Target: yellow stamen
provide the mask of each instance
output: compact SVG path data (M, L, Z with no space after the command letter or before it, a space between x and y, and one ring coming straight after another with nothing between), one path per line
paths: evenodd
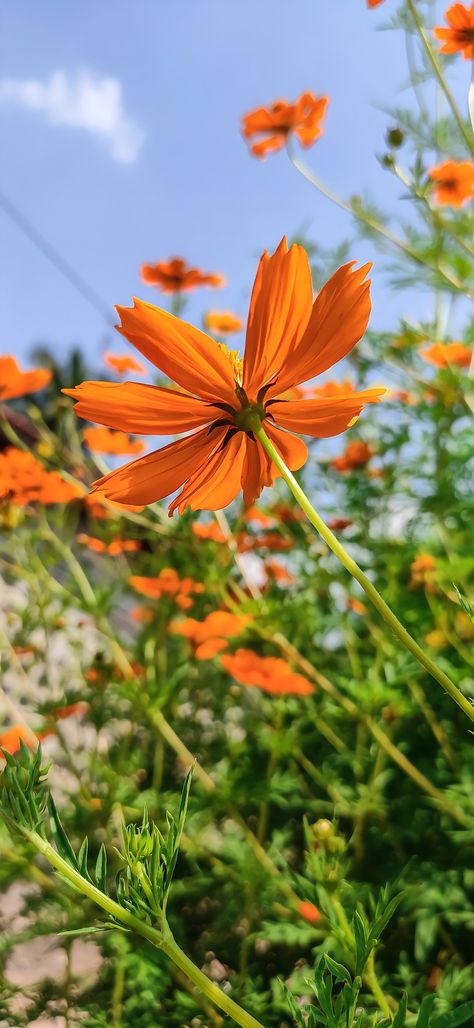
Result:
M229 361L231 364L237 384L242 384L243 368L243 359L237 350L230 350L225 343L218 343L219 348Z

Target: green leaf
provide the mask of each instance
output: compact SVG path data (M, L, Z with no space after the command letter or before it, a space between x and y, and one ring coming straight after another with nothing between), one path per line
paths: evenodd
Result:
M107 856L104 844L102 842L96 862L95 875L98 887L105 894L107 894Z
M430 1017L436 997L434 993L424 997L421 1003L417 1019L415 1028L428 1028Z
M52 795L50 794L48 798L48 809L50 816L52 833L59 853L75 870L80 871L79 865L74 851L66 833L63 827Z
M455 1010L444 1014L436 1018L432 1023L432 1028L457 1028L457 1026L465 1024L472 1017L474 1017L474 1000L463 1004Z
M352 979L350 973L343 965L336 961L327 954L325 954L324 957L328 969L338 981L346 981L351 987L352 983Z
M397 1011L393 1019L392 1028L404 1028L406 1016L407 1009L408 997L405 992L402 997Z

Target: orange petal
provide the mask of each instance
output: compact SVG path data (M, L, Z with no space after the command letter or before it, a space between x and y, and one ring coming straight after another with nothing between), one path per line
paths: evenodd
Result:
M260 495L265 486L271 486L276 475L276 467L258 442L250 436L246 436L246 453L242 471L242 483L244 504L251 506Z
M225 431L203 429L199 432L172 443L161 449L136 460L94 482L93 491L113 501L143 505L149 504L168 496L181 486L209 456L222 440Z
M270 401L267 406L267 410L283 428L306 435L322 438L338 435L349 427L351 421L360 414L365 404L378 401L385 392L383 388L377 388L358 393L353 393L344 397L332 397L328 398L288 401Z
M349 353L365 332L371 311L370 292L370 281L365 280L370 264L353 271L355 262L351 262L338 269L323 287L315 300L307 328L298 345L288 355L286 366L279 375L277 384L268 391L268 396L274 396L295 385L300 384L322 373L334 365Z
M189 479L182 491L171 504L169 508L170 517L176 508L181 515L188 506L192 510L214 510L223 509L235 498L241 487L241 476L245 453L245 438L243 432L235 432L227 443L225 442L226 430L222 429L220 433L222 444L199 468Z
M303 335L310 318L313 297L311 275L307 254L301 246L294 244L288 249L285 237L271 258L264 254L259 266L251 299L244 360L243 385L250 399L255 400L259 389L272 379L292 356Z
M118 329L131 343L161 371L183 388L208 400L217 400L231 403L235 402L235 384L230 363L213 340L193 326L161 309L134 298L134 308L117 307L122 324Z
M266 419L263 426L267 435L278 451L281 457L291 471L297 470L303 466L307 459L308 453L306 445L303 441L296 436L282 430ZM279 472L275 469L274 477L278 476Z
M75 413L86 419L113 428L141 434L174 435L200 427L222 416L222 410L180 391L131 382L124 383L84 382L75 388L61 390L67 395L76 400Z

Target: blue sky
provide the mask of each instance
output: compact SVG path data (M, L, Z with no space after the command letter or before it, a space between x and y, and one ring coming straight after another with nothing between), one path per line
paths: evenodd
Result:
M366 9L365 0L103 0L61 5L55 0L4 0L1 6L0 124L3 144L0 187L100 295L112 314L113 303L128 304L133 293L164 306L167 302L138 279L139 264L180 255L208 271L224 272L229 282L224 290L201 290L192 296L185 316L198 322L207 307L229 308L244 316L259 252L303 227L316 246L329 247L352 235L349 218L320 196L292 169L284 152L263 162L250 157L239 133L240 114L280 97L292 100L306 88L331 97L324 135L304 156L319 176L344 196L363 191L375 201L396 211L401 191L374 156L383 152L385 129L392 122L377 107L405 101L406 59L402 33L377 31L398 5L392 0L373 12ZM0 211L2 330L0 352L11 352L25 360L33 345L45 341L60 358L75 344L94 359L106 344L125 350L117 336ZM121 91L118 117L102 136L80 127L50 122L43 107L46 84L51 98L51 77L63 72L63 83L73 82L80 73L97 80L113 79ZM373 327L393 328L395 311L409 317L413 312L412 298L392 295L376 264ZM374 256L371 244L356 242L350 255L362 261ZM468 69L461 60L454 74L467 84ZM431 300L421 294L416 302L422 314ZM25 100L25 83L29 84L29 107Z

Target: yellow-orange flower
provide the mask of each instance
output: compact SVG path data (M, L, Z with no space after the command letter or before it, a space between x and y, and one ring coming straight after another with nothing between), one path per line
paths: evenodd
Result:
M461 3L455 3L445 11L445 17L449 27L443 26L438 26L433 29L435 37L444 42L440 49L440 53L451 54L462 51L464 59L469 60L474 58L474 2L468 7Z
M45 369L37 369L24 372L20 370L18 363L12 356L0 356L0 401L12 399L33 393L45 387L51 381L52 371Z
M56 472L46 470L41 463L37 461L33 454L13 447L9 447L0 454L0 501L22 507L34 502L46 505L61 503L67 503L81 496L81 489L73 484L67 482Z
M237 650L235 654L224 654L221 658L221 663L229 673L240 683L249 686L254 686L271 695L296 695L305 696L314 692L314 686L303 676L293 672L288 664L283 659L274 657L262 657L250 650L241 648Z
M434 184L434 196L436 203L440 206L449 206L459 208L474 199L474 163L469 161L458 162L450 160L429 170L429 175Z
M132 440L125 432L119 431L112 431L107 428L86 428L83 433L83 439L88 449L93 452L114 455L137 454L142 453L145 448L143 443L139 440Z
M436 561L432 554L425 553L420 553L414 560L410 566L410 573L409 588L423 587L429 592L435 591L435 586L434 582L436 575Z
M239 366L223 352L223 347L191 325L150 304L136 300L134 308L118 308L123 323L119 331L178 385L178 390L133 383L88 382L63 392L77 400L76 412L84 418L136 433L167 435L194 431L189 435L94 482L94 489L107 497L124 503L149 504L183 488L168 510L219 510L231 502L242 487L245 503L249 505L277 478L277 471L253 432L261 424L290 470L301 468L307 457L307 447L292 431L316 437L334 436L346 430L367 403L377 401L385 390L378 388L338 397L291 400L281 399L287 389L321 374L351 351L366 329L370 312L369 282L365 278L370 265L354 270L354 261L341 267L324 286L314 302L308 256L300 245L288 247L284 239L273 256L262 255L252 295L244 357Z
M226 284L225 278L221 275L213 273L206 273L197 268L189 266L184 259L176 257L167 262L163 261L152 264L145 264L141 266L140 273L143 280L148 285L155 286L164 293L172 294L192 290L199 286L219 288Z
M322 133L321 125L329 101L327 96L316 97L310 90L300 96L294 104L280 99L268 108L260 107L244 115L242 119L242 134L245 140L249 140L256 136L261 137L249 147L253 156L264 157L269 153L282 150L290 134L294 134L303 147L309 147Z
M344 453L331 461L331 467L336 470L342 473L346 473L366 465L371 458L373 454L371 447L366 443L361 441L354 441L349 443Z
M463 368L469 367L472 357L473 351L469 349L460 342L453 342L445 344L439 342L434 344L427 349L420 352L421 357L429 363L439 368L447 368L451 365L456 365Z
M207 312L204 322L207 329L219 336L225 336L242 330L242 320L230 311L220 311L212 310Z
M104 355L104 363L121 375L125 374L130 371L134 371L138 374L144 375L146 370L142 363L128 355L119 355L109 352Z
M137 552L141 547L141 543L137 540L129 540L116 538L109 543L107 543L95 537L92 537L85 533L80 533L77 538L78 542L82 545L86 545L92 552L103 553L113 556L123 553L130 552Z

